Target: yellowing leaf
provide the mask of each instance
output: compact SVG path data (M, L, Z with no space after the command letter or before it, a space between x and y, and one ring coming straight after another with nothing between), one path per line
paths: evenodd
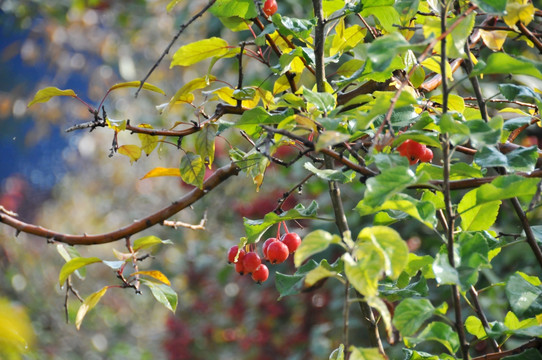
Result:
M344 19L342 17L336 28L336 34L333 39L331 48L330 49L330 57L338 53L342 53L347 50L352 48L362 41L365 36L367 30L364 28L362 28L358 25L354 25L345 29L344 23Z
M36 103L43 103L49 101L52 97L59 96L66 96L77 97L76 93L70 89L65 90L61 90L55 87L47 87L47 88L39 90L35 95L32 101L28 105L28 107Z
M256 90L261 99L264 106L267 107L274 104L274 98L273 94L269 91L260 87L257 87Z
M65 282L70 274L84 266L94 263L101 262L102 260L96 257L85 258L81 257L77 257L70 260L63 265L59 274L59 285L62 286Z
M204 179L205 169L205 164L203 160L200 155L197 155L189 151L181 160L180 167L180 171L182 180L188 184L194 185L202 189Z
M106 292L109 287L108 285L100 290L92 294L84 300L83 304L80 307L78 311L76 316L75 323L77 330L79 330L82 322L87 312L92 309Z
M465 103L463 98L457 95L453 94L449 94L448 99L448 108L453 111L457 111L459 113L463 113L465 109ZM442 104L443 102L443 95L438 95L430 97L430 100L437 103Z
M534 18L535 8L532 3L529 3L525 0L512 0L508 2L506 8L506 15L503 16L503 19L507 25L511 27L515 27L515 24L520 21L527 26Z
M221 56L228 53L228 43L223 39L216 37L197 41L179 48L174 55L170 67L177 66L189 66L199 62L210 57Z
M488 31L480 29L480 34L485 45L489 48L494 51L500 51L508 35L508 31L498 30Z
M191 103L194 99L193 91L204 88L210 84L211 82L216 80L216 77L209 75L211 76L201 78L197 78L190 81L180 88L171 99L169 103L164 110L165 114L174 104L183 102L187 103Z
M167 285L171 285L170 281L169 280L163 273L157 270L151 270L149 271L140 271L130 274L130 276L140 275L144 275L149 276L162 282L166 284Z
M141 149L139 146L135 145L123 145L118 148L118 153L129 157L131 163L138 160L141 156Z
M421 65L434 72L438 74L441 74L440 65L441 57L439 56L434 56L424 60L421 64ZM446 62L446 73L447 77L449 80L453 80L452 69L450 64Z
M140 140L141 144L141 150L143 150L147 156L148 155L156 148L158 141L156 136L138 133L138 136ZM152 129L153 128L151 125L147 124L141 124L137 127Z
M148 172L145 176L140 179L144 179L153 177L170 176L180 177L180 169L178 168L172 168L156 167Z
M220 99L230 105L236 105L237 101L233 98L233 92L234 90L228 87L223 87L213 91Z
M111 87L108 91L108 92L121 88L130 87L135 88L139 88L141 83L141 81L133 81L129 82L125 82L116 84ZM166 95L164 91L156 86L145 82L142 87L142 89L143 89L156 92L161 94Z
M286 75L287 74L284 74L275 81L273 89L273 94L276 94L290 89L290 84ZM298 82L300 78L300 74L295 74L294 80L294 84Z
M117 132L122 131L126 129L126 120L118 120L107 118L106 117L106 122L109 128L113 129Z

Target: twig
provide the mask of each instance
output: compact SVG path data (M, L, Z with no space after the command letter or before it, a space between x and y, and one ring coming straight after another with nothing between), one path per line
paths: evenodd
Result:
M469 38L468 36L464 48L466 53L466 57L464 60L464 67L468 75L472 86L475 93L482 119L486 122L489 122L486 103L483 96L479 81L477 76L470 76L473 69L473 64L470 58L471 55Z
M298 183L293 187L282 195L282 197L278 200L278 204L276 208L272 211L275 213L280 214L283 212L282 207L285 202L291 195L293 193L297 190L301 190L302 186L313 176L315 175L314 173L310 173ZM318 168L322 168L321 164Z
M527 343L516 348L511 350L505 351L498 353L494 353L483 355L470 360L499 360L510 355L519 354L530 348L538 348L542 347L542 339L538 338L537 339L533 339L528 342Z
M510 199L516 213L519 218L526 235L526 239L534 254L540 266L542 267L542 252L537 242L528 220L525 213L522 208L520 203L517 197L515 197Z
M124 227L108 233L96 235L74 235L61 233L31 224L26 223L6 214L0 213L0 222L12 227L21 232L31 234L48 239L72 245L86 245L110 243L125 238L142 231L156 224L161 223L165 220L194 203L230 177L238 174L240 170L236 164L232 163L215 171L203 184L203 189L196 188L181 198L170 205L142 219L136 221Z
M470 294L474 304L475 310L486 331L491 330L487 319L479 302L478 293L474 287L475 286L471 286L469 290L469 294ZM489 342L493 350L497 352L501 352L499 345L494 338L488 338Z
M171 48L176 41L186 28L198 18L202 16L217 0L210 0L208 4L198 13L191 18L187 23L181 25L177 33L170 42L159 58L154 64L145 77L141 80L140 85L135 94L136 98L144 85L146 81L158 66L166 55L168 54Z
M517 28L518 27L522 34L526 36L529 40L533 42L533 43L537 48L542 55L542 43L525 25L520 21L519 20L516 24Z
M205 212L202 219L199 224L191 224L179 221L175 221L163 220L162 225L170 227L172 227L176 229L180 227L189 229L194 230L205 230L205 226L207 221L207 212Z

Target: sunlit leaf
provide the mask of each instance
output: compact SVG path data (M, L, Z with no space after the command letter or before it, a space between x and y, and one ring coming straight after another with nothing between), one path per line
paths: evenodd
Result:
M536 286L527 281L520 274L516 273L507 280L505 291L511 307L515 314L522 317L527 316L534 316L542 313L542 286Z
M188 151L181 160L180 167L180 172L182 180L187 184L194 185L200 188L203 186L204 177L205 173L205 164L201 156Z
M52 97L59 96L66 96L77 97L76 93L72 89L62 90L55 87L47 87L47 88L39 90L35 95L32 101L28 105L28 107L36 103L43 103L49 101Z
M311 162L306 162L304 165L305 169L315 174L319 177L327 181L338 181L342 183L347 183L353 181L355 177L355 173L353 171L349 171L345 172L340 169L319 169L314 166Z
M446 347L450 354L455 354L459 349L459 337L456 331L449 325L445 323L441 322L432 322L415 338L410 337L405 340L410 344L416 345L417 344L426 341L435 341L441 344Z
M139 88L141 83L141 81L130 81L132 82L127 82L119 83L114 85L108 90L109 92L120 88L130 87L133 88ZM163 95L166 95L164 91L156 86L149 83L145 82L142 87L142 89L143 89L159 93Z
M147 286L151 291L156 300L166 307L168 309L174 313L176 309L178 302L178 296L176 292L169 286L161 283L157 283L144 279L140 279L141 283Z
M361 256L355 260L349 253L345 253L343 257L345 269L345 273L349 281L356 290L366 297L378 296L378 281L384 269L385 260L382 251L378 247L371 243L363 243L356 247L357 253Z
M139 271L132 273L129 275L130 277L138 275L145 275L153 278L157 280L162 282L167 285L171 285L171 284L168 278L161 272L157 270L152 270L148 271Z
M477 206L477 193L479 189L474 189L465 194L459 204L457 210L461 217L461 226L464 231L473 231L486 230L493 225L496 220L499 210L501 204L500 200L485 203Z
M213 124L209 124L205 126L197 133L195 141L195 149L197 154L200 155L210 169L214 161L215 151L215 139L217 131L217 126Z
M487 334L481 321L478 317L474 316L469 316L465 321L465 327L467 331L471 334L475 336L479 339L483 339L487 337Z
M421 299L407 298L399 303L395 310L393 321L393 325L399 330L402 336L412 336L417 332L424 322L433 316L435 309L428 299Z
M69 275L78 269L90 264L99 262L103 261L99 258L95 257L84 258L82 257L78 257L72 259L64 264L61 269L59 275L59 285L62 286L66 281Z
M140 147L136 145L123 145L118 148L118 153L129 157L131 163L138 160L141 156L141 147Z
M397 25L401 23L400 17L396 9L392 6L390 6L394 3L387 2L388 5L384 5L386 2L382 2L383 6L364 6L361 15L365 17L372 15L376 18L384 30L389 33L397 31L397 28L393 25Z
M343 267L342 261L339 261L332 265L330 265L326 259L323 259L317 267L311 270L306 274L305 281L305 286L309 287L314 285L319 281L326 278L332 277L341 278L340 272L342 271Z
M311 256L315 254L325 250L331 244L336 244L340 243L341 239L338 235L334 235L330 233L323 230L315 230L304 237L299 247L296 251L294 255L294 263L297 268L307 259Z
M378 348L364 348L352 346L348 349L350 350L350 355L349 360L385 360L388 358L381 354Z
M480 34L485 45L489 48L494 51L500 51L508 35L508 31L499 30L495 30L487 31L480 28Z
M521 1L516 0L514 1L508 1L506 7L506 12L503 18L504 22L510 27L514 27L518 21L524 23L522 24L527 25L533 20L536 9L532 3Z
M490 55L486 63L481 61L475 66L471 75L492 74L526 75L535 77L542 80L542 72L538 69L542 68L542 64L531 62L525 59L520 59L504 53L498 52Z
M350 137L350 135L342 133L336 131L328 130L330 131L325 131L320 134L317 141L315 145L315 150L318 151L325 148L347 141Z
M176 51L173 57L170 67L177 66L189 66L199 62L210 57L225 55L228 51L228 43L223 39L216 37L205 39L188 44L183 46Z
M98 303L101 298L106 292L110 286L106 286L100 290L88 296L80 307L78 311L76 316L75 323L77 330L79 330L83 320L88 311L89 311Z
M138 133L138 136L140 140L141 144L141 150L147 155L149 155L155 149L158 144L158 140L156 136ZM141 124L137 127L152 129L152 126L148 124Z
M136 239L133 243L132 247L135 253L136 252L140 250L141 250L150 248L159 244L171 244L173 243L169 240L163 240L155 236L151 235L147 236L146 236Z
M329 360L342 360L346 359L343 357L345 356L344 351L344 344L341 344L337 349L333 350L329 357Z
M156 167L148 172L145 176L140 179L144 179L153 177L170 176L180 177L181 176L179 168L170 168Z
M214 5L210 8L210 12L214 15L218 17L239 17L243 19L252 19L258 16L257 10L255 5L252 0L217 0Z

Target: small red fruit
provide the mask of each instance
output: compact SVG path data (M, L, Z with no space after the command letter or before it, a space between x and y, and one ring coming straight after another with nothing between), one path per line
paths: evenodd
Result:
M267 249L267 257L272 264L278 264L283 262L288 258L289 252L288 246L283 243L284 242L277 241L272 243L271 243Z
M235 245L230 248L228 252L228 262L231 263L235 263L240 262L242 261L244 256L245 256L245 252L242 248L240 251L237 245ZM239 255L237 261L234 260L239 252Z
M242 261L244 270L248 273L252 273L260 266L261 262L261 260L258 254L254 252L249 252L247 253L246 253Z
M426 147L424 154L418 158L422 162L431 162L433 158L433 153L431 149L427 148Z
M269 271L266 265L262 264L258 266L258 267L252 274L252 279L258 283L260 284L265 281L266 281L269 275Z
M301 242L301 240L300 236L296 233L290 232L291 233L287 233L282 236L281 241L288 247L289 251L290 254L294 253L297 249L299 246Z
M242 260L241 262L240 260L239 262L235 263L235 269L240 275L244 275L246 271L245 271Z
M402 144L397 147L397 149L401 155L407 157L409 161L410 165L416 164L419 161L420 157L424 156L425 150L427 149L426 146L419 143L410 139L406 139Z
M276 238L268 238L264 243L262 247L262 254L263 252L264 259L268 260L267 254L267 250L270 244L279 240Z
M263 7L263 11L267 16L271 16L272 15L277 11L278 7L276 0L266 0Z

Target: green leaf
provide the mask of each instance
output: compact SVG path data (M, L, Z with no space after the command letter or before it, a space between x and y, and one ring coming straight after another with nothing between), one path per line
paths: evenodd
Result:
M447 25L448 28L457 21L461 22L452 30L450 34L446 36L446 47L447 55L452 58L465 57L464 48L467 38L471 34L475 21L475 14L473 13L463 18L459 17L447 18ZM441 34L441 30L440 19L436 18L426 18L423 27L424 37L429 38L432 36L439 37ZM441 47L440 44L434 49L437 54L440 54Z
M258 13L253 1L249 0L217 0L215 4L211 7L209 11L214 15L218 17L234 17L234 16L249 20L254 18L258 16Z
M378 311L381 320L383 320L386 331L388 338L392 338L393 334L393 330L391 314L389 309L385 302L378 296L370 297L365 299L368 305L373 309Z
M141 283L149 288L155 299L163 305L168 309L174 313L176 309L178 302L178 296L176 292L169 286L165 284L161 283L157 283L149 280L144 279L140 279Z
M57 244L57 252L61 255L63 259L67 262L74 258L80 258L81 256L78 250L73 246L67 246L63 244ZM86 270L84 267L77 270L76 269L75 274L79 279L84 279L86 275Z
M348 349L350 350L350 355L349 360L385 360L388 358L381 354L378 348L364 348L352 346Z
M386 210L401 211L411 216L430 228L436 225L435 208L431 202L427 201L421 201L413 198L403 193L399 193L392 196L381 205L376 207L372 207L365 205L365 201L361 200L357 205L355 209L357 210L360 216L364 216Z
M534 170L538 156L538 149L536 146L526 147L520 147L506 154L503 154L493 147L485 146L475 154L474 160L476 164L482 167L497 167L499 166L504 167L509 171L523 171L528 172Z
M35 95L32 101L28 104L28 108L29 107L36 103L44 103L48 101L53 97L60 96L66 96L77 97L76 93L72 89L62 90L55 87L47 87L47 88L39 90Z
M356 290L366 297L378 296L378 280L381 276L383 269L385 260L381 251L373 243L364 243L357 246L357 251L362 257L355 260L349 253L345 253L342 257L344 261L345 273L349 281Z
M313 173L319 177L327 181L337 181L342 183L346 183L350 182L355 179L356 174L352 171L345 172L340 169L319 169L315 167L311 162L307 162L304 164L304 168Z
M405 358L404 356L403 360L442 360L447 359L446 357L434 355L428 353L404 348L403 351L405 354ZM456 359L454 358L452 357L452 359Z
M314 269L318 266L317 262L311 259L305 264L298 269L295 274L291 275L282 274L281 272L276 272L275 280L276 288L280 295L279 300L286 296L293 295L300 293L304 287L305 283L305 277L307 273Z
M263 107L256 107L244 112L240 119L236 122L236 126L246 125L250 125L257 124L255 125L264 124L277 124L284 120L289 114L289 113L282 115L272 115L267 112Z
M538 106L538 107L542 107L542 99L539 94L534 91L530 88L526 86L517 85L513 84L500 84L499 89L503 95L509 100L512 101L517 99L530 102Z
M435 309L428 299L419 299L409 298L400 302L398 306L396 307L393 319L393 324L400 332L403 337L413 335L417 332L424 322L433 316Z
M213 124L208 124L199 131L196 136L195 143L195 150L197 154L201 156L201 157L210 169L214 161L215 151L215 139L217 131L217 126Z
M394 7L389 5L381 6L364 7L361 16L367 17L373 15L378 21L382 27L386 32L391 33L397 31L397 28L393 25L397 25L401 23L401 20L398 13Z
M487 337L487 334L481 321L478 317L474 316L469 316L465 321L465 327L467 331L471 334L475 336L479 339L483 339Z
M477 270L482 267L489 267L489 254L490 248L487 239L483 236L483 232L471 232L463 231L458 235L457 240L459 247L459 251L461 267L469 267Z
M303 95L308 103L315 105L316 108L322 112L326 113L327 112L331 112L335 107L336 103L335 99L332 94L325 92L314 92L304 87L302 87Z
M500 200L489 202L476 206L478 189L474 189L465 194L459 204L457 209L461 217L462 222L461 223L462 229L466 231L472 231L487 230L495 223L499 210L501 204Z
M366 184L366 188L363 201L366 206L373 207L380 206L394 194L399 192L416 182L416 176L408 167L402 166L397 167L384 170L378 175L367 180Z
M417 272L421 270L423 275L427 277L426 274L430 270L434 260L430 255L419 256L413 253L409 253L407 266L404 271L411 276L415 276Z
M332 234L323 230L315 230L304 237L300 245L296 251L294 255L294 263L297 268L307 259L311 256L322 251L326 250L329 245L333 244L337 244L341 242L341 238L337 235Z
M507 1L505 0L473 0L472 2L475 4L481 9L486 12L498 15L502 15L505 13Z
M385 71L390 66L392 61L398 54L411 48L411 44L398 32L393 32L393 33L379 37L370 44L368 48L367 55L371 61L373 70L378 72Z
M128 82L118 83L112 86L108 91L109 92L121 88L131 87L132 88L139 88L141 84L141 81L130 81L132 82ZM167 95L166 94L163 90L156 86L149 83L145 82L142 87L142 89L143 89L159 93L163 95Z
M494 74L528 75L542 80L542 73L540 69L541 64L535 63L527 60L515 58L510 55L501 52L497 52L490 55L486 63L479 61L474 68L474 69L470 76L477 76L483 74L487 75Z
M85 258L81 257L77 257L70 260L63 265L59 274L59 285L62 286L66 281L69 275L78 269L90 264L99 262L103 261L100 258L94 257Z
M440 284L460 285L459 275L456 269L451 266L449 262L447 253L443 252L439 252L436 256L435 260L433 264L433 270L436 281Z
M195 154L191 152L187 152L181 160L180 165L180 171L182 180L187 184L194 185L201 189L203 185L204 178L205 172L205 164L201 156Z
M427 297L429 292L428 290L427 282L425 277L421 277L419 281L413 282L409 284L405 287L400 287L396 284L388 283L381 284L379 288L379 294L384 297L389 301L394 302L402 299L418 297ZM404 271L403 274L407 274ZM400 281L398 279L397 283ZM408 278L408 274L406 277Z
M404 339L410 344L416 345L417 344L426 341L434 341L438 342L444 346L451 354L455 354L459 349L459 337L456 331L449 325L445 323L441 322L432 322L415 338L408 337Z
M344 348L344 344L341 344L337 349L333 350L329 357L329 360L343 360L345 359Z
M159 244L174 244L169 240L162 240L156 236L150 235L151 236L146 236L139 238L135 240L132 246L134 252L135 252L153 247Z
M217 79L213 76L209 76L207 77L197 78L189 81L185 84L179 89L165 106L162 110L162 114L167 114L173 105L180 103L191 103L194 99L193 91L207 87L211 82Z
M393 142L393 146L395 147L404 142L405 140L410 139L415 141L432 147L441 148L441 146L438 133L429 132L420 130L409 130L396 137Z
M314 285L319 281L326 278L333 277L340 279L342 278L340 274L343 270L343 264L340 259L336 262L334 264L330 265L326 259L323 259L317 267L311 270L306 274L305 283L305 287L310 287Z
M80 307L78 311L76 316L75 323L77 330L79 330L83 320L88 311L89 311L98 303L101 298L106 292L109 287L108 285L100 290L88 296Z
M227 54L229 50L228 48L228 44L225 40L215 37L210 38L194 42L183 46L176 51L171 62L170 67L177 66L190 66L210 57L217 57Z
M315 151L320 151L320 150L346 141L350 139L350 135L331 130L329 130L321 133L318 137L318 139L315 145Z
M464 112L465 108L465 103L463 97L454 94L450 94L448 97L448 109L452 111L455 111L462 114ZM443 103L443 95L435 95L430 98L431 101L441 104Z
M525 316L526 317L539 315L542 311L542 287L533 285L518 273L514 273L508 280L505 287L506 295L513 311L516 315L521 317Z
M250 244L258 241L265 231L274 225L280 222L285 221L299 219L319 219L316 214L319 205L314 201L306 208L301 203L292 209L279 215L273 212L266 214L262 220L251 220L244 217L244 225L247 236L246 243ZM299 248L296 252L299 252Z
M495 179L491 183L482 185L478 190L477 195L476 205L480 205L489 202L500 200L508 199L513 197L532 196L536 193L537 186L539 182L539 179L533 178L527 178L516 175L509 175L507 176L500 176Z
M280 33L281 34L286 36L291 35L299 39L304 40L311 34L312 30L316 24L316 18L306 19L300 19L287 17L277 13L272 19L273 23Z

